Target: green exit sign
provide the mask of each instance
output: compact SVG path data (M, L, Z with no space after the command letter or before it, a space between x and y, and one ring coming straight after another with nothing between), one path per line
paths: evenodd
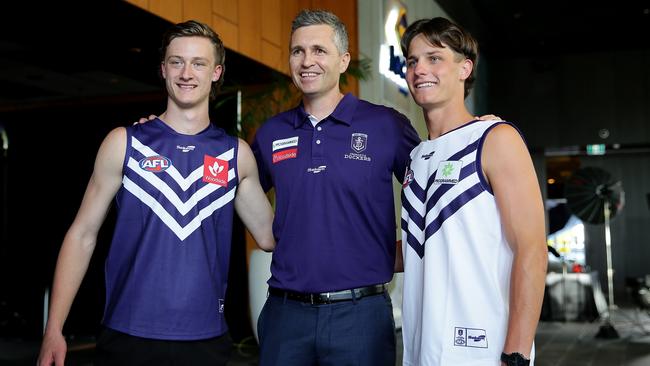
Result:
M590 144L592 145L587 145L587 155L604 155L605 153L605 144Z

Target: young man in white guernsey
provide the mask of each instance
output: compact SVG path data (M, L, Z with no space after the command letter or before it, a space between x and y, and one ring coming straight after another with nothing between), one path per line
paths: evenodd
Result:
M230 253L233 215L235 210L262 249L270 251L275 245L271 228L273 216L271 207L260 185L254 156L246 143L209 122L209 98L215 95L223 76L225 50L217 34L205 24L189 21L173 26L163 37L160 69L168 92L167 109L153 122L111 130L99 149L93 172L78 213L63 242L56 267L49 317L38 361L39 365L63 365L67 347L62 328L96 245L98 231L114 197L117 205L117 217L114 235L106 262L106 304L102 323L104 327L98 339L95 365L226 365L231 347L223 312Z
M543 206L540 191L530 156L518 130L508 123L500 120L478 121L465 107L464 100L472 86L478 53L476 40L458 26L443 18L419 20L406 29L401 45L407 60L407 82L414 101L422 107L429 137L410 153L411 163L404 180L402 195L402 240L405 275L403 309L404 365L435 366L457 365L488 366L533 364L534 354L533 342L542 303L547 260Z

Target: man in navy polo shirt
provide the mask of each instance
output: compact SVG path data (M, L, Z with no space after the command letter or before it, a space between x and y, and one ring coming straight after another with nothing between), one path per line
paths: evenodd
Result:
M340 91L338 80L349 64L348 41L345 25L333 14L323 11L304 10L293 20L290 51L290 68L294 83L303 92L302 103L295 108L271 118L258 130L252 147L258 164L262 186L266 191L275 186L276 214L273 228L277 243L272 260L269 296L257 322L260 345L260 365L395 365L395 337L391 301L383 285L392 279L395 264L396 240L392 177L403 178L410 151L420 140L406 117L390 108L372 104Z

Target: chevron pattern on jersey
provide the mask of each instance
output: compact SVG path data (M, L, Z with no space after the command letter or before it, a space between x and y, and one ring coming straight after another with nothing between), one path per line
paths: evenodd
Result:
M420 258L424 258L426 242L442 227L444 222L467 203L484 191L482 185L478 182L468 187L459 189L467 178L476 172L475 156L479 143L478 139L462 150L455 153L443 160L463 160L464 165L460 172L458 185L446 184L433 185L437 170L431 173L424 188L415 179L401 192L402 204L402 216L401 223L402 231L406 233L408 245L417 253ZM452 197L443 208L437 208L438 212L433 208L447 192Z
M154 173L140 169L139 164L133 157L129 157L127 164L129 171L135 174L151 185L149 188L141 187L125 174L123 178L123 187L152 210L171 231L182 241L201 226L201 222L217 210L232 201L235 196L236 188L232 188L220 196L213 195L212 201L204 207L200 209L194 217L184 217L202 201L218 190L227 188L214 184L207 183L184 201L179 196L177 190L187 191L195 182L202 180L204 167L202 163L185 178L173 165L162 173ZM131 142L132 147L146 157L161 155L142 143L133 136ZM157 191L172 205L168 208L150 194L147 189ZM230 161L234 158L234 147L216 157L221 160ZM178 186L172 187L157 175L167 173ZM228 181L231 182L236 177L234 165L228 172ZM178 212L188 222L184 225L180 223L174 211Z

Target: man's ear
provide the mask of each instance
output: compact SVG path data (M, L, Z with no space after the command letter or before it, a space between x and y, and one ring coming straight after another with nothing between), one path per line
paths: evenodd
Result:
M214 69L212 78L212 82L214 82L218 81L221 76L223 72L223 66L221 65L216 65L215 69Z
M341 58L340 69L340 73L343 74L347 69L349 65L351 57L349 53L349 52L344 53Z
M161 75L163 79L166 79L166 73L164 62L161 62L160 66L161 68Z
M465 80L471 75L473 68L473 63L472 61L468 59L464 59L461 63L460 75L460 79L464 81Z

